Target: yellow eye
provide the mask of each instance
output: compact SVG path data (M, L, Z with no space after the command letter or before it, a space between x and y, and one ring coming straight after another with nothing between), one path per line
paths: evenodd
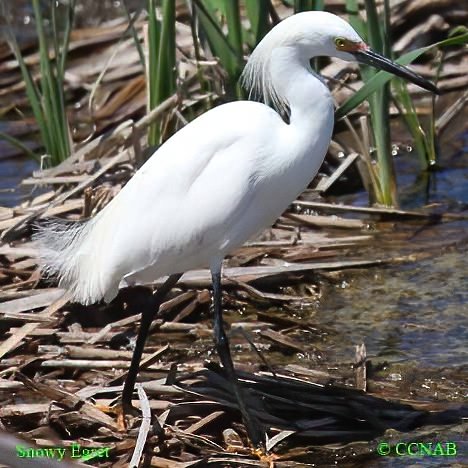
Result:
M346 40L342 38L338 37L335 40L335 44L337 49L344 49L346 45Z

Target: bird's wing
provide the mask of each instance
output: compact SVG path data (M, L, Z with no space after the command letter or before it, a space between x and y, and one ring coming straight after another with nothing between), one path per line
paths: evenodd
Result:
M249 105L249 111L261 114L247 122L243 111L236 120L236 106L232 105L232 114L227 123L220 120L228 110L229 105L224 105L224 113L211 111L178 132L159 149L135 175L107 207L101 212L89 237L81 252L84 262L92 262L94 270L99 277L100 291L105 291L126 275L145 269L154 264L160 265L160 275L193 267L201 263L206 265L210 255L214 257L234 237L244 237L249 228L248 222L240 226L238 220L253 200L261 166L260 162L269 151L268 142L259 137L255 128L259 121L268 126L268 119L278 119L277 115L264 106L255 107Z

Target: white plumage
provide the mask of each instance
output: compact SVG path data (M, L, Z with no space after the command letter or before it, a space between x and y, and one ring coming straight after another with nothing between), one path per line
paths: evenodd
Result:
M85 304L93 303L103 298L108 302L115 296L122 280L128 284L152 281L162 276L207 266L219 272L223 258L263 228L269 226L306 187L319 170L331 138L333 126L333 102L327 86L310 68L310 58L320 55L334 56L347 60L355 59L351 53L337 49L336 38L342 38L362 50L366 47L355 31L343 20L331 14L322 12L306 12L289 17L270 31L256 48L246 66L243 76L243 84L277 111L260 102L242 101L222 105L203 114L178 132L162 145L109 204L95 218L83 223L53 222L41 227L35 238L39 244L42 264L47 273L58 276L60 285L70 290L73 300ZM285 123L278 112L288 112L290 123Z

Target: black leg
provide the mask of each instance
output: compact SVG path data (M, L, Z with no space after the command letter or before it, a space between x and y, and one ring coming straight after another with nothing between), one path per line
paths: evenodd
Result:
M228 339L224 330L222 316L221 274L220 271L212 271L213 292L214 304L214 332L216 348L223 366L232 385L239 407L242 417L252 444L257 448L261 447L263 440L263 432L254 416L249 414L245 402L244 396L235 372L232 359L230 352Z
M174 274L169 277L163 285L159 288L155 294L150 294L150 297L143 299L141 324L139 330L136 343L131 362L124 385L122 396L122 406L125 414L131 412L132 406L131 402L135 384L143 351L148 334L150 326L164 299L183 274Z

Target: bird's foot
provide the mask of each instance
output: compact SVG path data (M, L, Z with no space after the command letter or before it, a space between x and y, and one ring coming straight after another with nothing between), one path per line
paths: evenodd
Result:
M269 468L273 468L275 466L275 462L280 458L279 455L272 453L268 453L265 449L264 447L255 447L254 449L253 447L251 452L254 457L258 458L261 462L266 463L268 463Z
M94 406L99 410L111 416L114 416L116 413L115 407L107 405L100 404L98 403L94 403Z
M275 454L267 452L263 442L255 446L250 440L248 446L245 445L243 440L236 431L231 428L223 431L223 436L227 451L231 453L241 453L245 455L251 455L262 462L267 463L269 467L273 467L276 460L280 457Z
M117 421L117 426L119 431L124 431L127 427L124 415L126 414L124 411L121 403L118 403L114 405L110 405L94 404L97 409L108 415L112 417L116 417Z
M127 404L119 400L111 406L103 405L94 405L99 409L105 413L117 418L117 425L119 430L124 431L129 427L132 418L139 415L139 411L134 407L130 404Z

